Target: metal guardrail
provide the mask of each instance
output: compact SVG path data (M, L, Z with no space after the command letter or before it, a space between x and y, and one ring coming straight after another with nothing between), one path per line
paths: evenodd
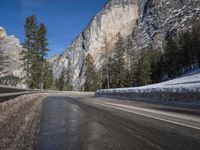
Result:
M20 92L29 91L29 89L17 88L18 87L4 86L0 85L0 94L3 93L9 93L14 92L12 93L16 92Z
M6 86L0 86L0 103L13 98L21 95L30 94L34 93L43 92L40 90L26 89L14 87Z

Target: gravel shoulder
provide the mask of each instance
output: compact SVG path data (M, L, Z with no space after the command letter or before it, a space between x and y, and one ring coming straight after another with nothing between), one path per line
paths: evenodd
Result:
M36 94L32 95L27 95L21 96L12 100L4 102L5 103L0 103L0 149L3 150L18 150L16 149L25 150L38 149L37 146L37 141L39 132L40 116L43 102L46 96L45 94Z

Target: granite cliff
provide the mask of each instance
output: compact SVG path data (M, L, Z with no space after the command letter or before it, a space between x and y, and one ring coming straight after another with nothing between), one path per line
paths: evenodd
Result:
M1 84L12 85L12 86L25 87L25 86L22 82L24 74L23 68L22 65L21 54L20 54L23 49L18 38L17 38L12 35L7 35L6 30L2 27L0 27L0 49L3 54L2 54L4 57L4 63L3 67L4 69L4 73L0 75L1 79Z
M108 50L112 50L114 45L117 40L117 34L121 34L123 38L131 37L134 43L133 49L139 51L150 44L154 46L153 47L162 49L164 42L167 37L175 35L179 31L184 31L190 29L192 26L193 22L200 20L200 2L197 0L147 0L109 0L102 9L97 15L93 17L88 25L84 30L71 44L62 54L58 55L49 60L52 65L54 77L58 79L63 69L67 69L69 60L70 60L71 64L71 69L74 70L73 77L73 83L75 90L81 90L84 83L84 61L87 54L91 54L95 61L97 69L101 67L102 63L102 56L105 52L105 46Z

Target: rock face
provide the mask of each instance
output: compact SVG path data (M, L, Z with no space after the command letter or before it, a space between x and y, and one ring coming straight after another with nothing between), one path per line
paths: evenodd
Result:
M0 40L3 40L7 35L7 34L4 28L2 27L0 27Z
M133 39L136 43L137 49L141 49L141 47L145 47L150 44L151 44L156 48L163 48L163 43L166 38L169 37L176 35L177 31L184 31L189 30L192 26L193 22L199 21L200 19L200 1L196 0L173 0L175 1L167 0L146 0L143 2L141 2L139 12L140 10L140 15L138 19L138 25L134 30L133 34L132 35Z
M85 57L89 52L95 60L95 63L98 69L101 65L101 56L105 50L105 40L111 48L117 40L117 34L119 33L125 37L129 35L133 32L133 30L136 25L136 20L138 17L138 6L135 0L112 0L106 3L104 7L95 17L94 16L88 25L85 29L72 43L65 51L64 53L57 57L57 59L53 58L53 67L54 77L57 78L59 77L63 69L68 66L68 59L71 59L71 66L74 71L73 83L76 90L80 90L84 82L84 61Z
M5 58L4 62L4 69L5 73L0 76L3 77L10 75L8 76L13 76L17 78L18 78L17 84L15 85L10 84L13 86L24 87L26 86L22 83L22 78L24 75L24 73L22 65L21 56L20 54L23 49L20 43L19 39L18 39L12 35L10 36L8 36L4 28L2 27L0 27L0 49L3 54Z
M59 77L63 69L67 69L69 60L70 59L72 70L74 70L73 83L76 90L81 90L84 82L84 64L85 56L89 53L93 56L97 69L101 67L102 63L102 56L105 52L105 46L109 50L111 50L117 40L117 35L120 33L124 38L131 37L135 44L134 48L139 51L143 48L151 44L156 48L163 48L164 41L168 36L172 36L181 30L188 30L191 26L193 21L199 20L200 14L200 4L199 0L173 0L175 1L167 0L109 0L105 5L103 9L94 17L85 29L72 43L62 54L51 59L50 61L52 64L55 79Z

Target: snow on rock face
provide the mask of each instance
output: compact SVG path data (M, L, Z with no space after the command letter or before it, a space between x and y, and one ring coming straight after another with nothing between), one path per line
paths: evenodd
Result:
M19 39L18 39L12 35L10 36L8 36L4 28L0 27L0 49L2 50L3 54L4 55L6 59L5 60L5 65L4 70L6 73L1 76L10 75L14 75L16 77L22 78L24 75L25 74L23 70L21 58L21 53L23 49L22 45L20 43ZM21 83L20 83L19 87L24 87L26 86Z
M85 29L72 43L58 59L54 59L52 64L53 68L54 77L58 78L62 72L63 68L67 68L67 64L69 57L71 60L72 66L71 66L74 71L74 82L75 90L80 90L84 82L84 64L85 56L89 53L93 56L97 69L101 67L102 63L102 56L105 52L105 42L108 46L108 50L112 50L114 45L117 40L117 34L120 33L125 39L128 35L134 41L135 47L138 53L143 48L151 44L152 44L154 48L163 48L164 41L167 37L175 35L179 31L184 31L189 29L192 25L193 21L197 21L200 20L200 0L132 0L109 0L104 7L91 21Z
M175 1L167 0L146 0L142 2L141 3L139 9L141 13L140 12L140 17L138 25L135 29L133 35L133 39L136 43L137 49L141 49L141 48L151 44L156 48L163 48L163 41L168 37L174 36L177 32L178 31L184 31L190 29L194 21L200 21L200 1L198 0L173 0Z

